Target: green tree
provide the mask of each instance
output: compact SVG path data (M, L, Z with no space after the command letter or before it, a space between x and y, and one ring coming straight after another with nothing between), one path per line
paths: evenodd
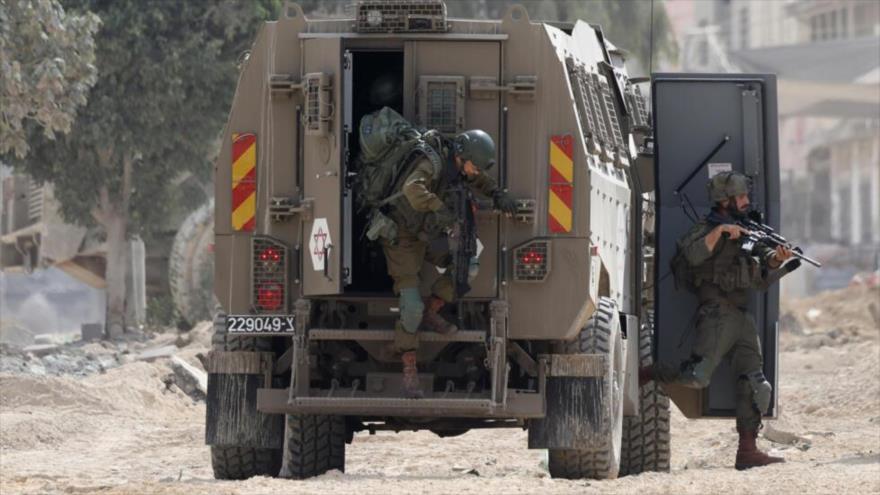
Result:
M0 154L11 153L23 158L28 152L27 129L29 124L39 126L47 139L53 139L56 132L69 133L78 108L85 104L89 89L96 81L94 33L98 30L99 20L95 15L88 13L79 14L66 12L57 0L3 0L0 4Z
M106 237L107 327L110 338L120 335L125 327L126 242L131 234L148 232L153 226L161 225L169 210L174 193L174 178L187 173L206 178L210 176L210 159L227 114L238 75L237 61L252 42L261 20L278 15L280 1L270 0L255 3L230 0L180 1L152 0L69 0L68 6L97 13L103 23L95 38L99 78L89 95L88 104L79 112L71 133L53 141L31 132L32 154L10 162L39 180L52 182L64 216L70 222L99 225Z

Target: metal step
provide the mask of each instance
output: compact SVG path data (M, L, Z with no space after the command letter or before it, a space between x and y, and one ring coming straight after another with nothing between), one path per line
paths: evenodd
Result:
M308 331L308 340L349 340L372 341L394 341L394 330L380 329L333 329L313 328ZM486 341L486 332L475 330L461 330L451 334L441 334L434 332L418 332L420 342L472 342L481 343Z
M362 392L353 397L290 397L289 389L257 389L257 409L263 413L278 414L292 413L301 414L332 414L366 416L418 416L427 417L538 418L544 416L544 396L538 393L522 393L513 389L507 396L506 404L494 402L484 394L475 394L470 398L462 398L467 394L451 393L445 397L432 397L420 399L412 399L396 397L365 397Z

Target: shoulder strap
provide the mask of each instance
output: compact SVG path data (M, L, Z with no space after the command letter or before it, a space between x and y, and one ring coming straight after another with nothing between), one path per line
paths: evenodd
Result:
M403 196L403 192L398 189L402 186L399 182L409 176L418 160L420 156L427 158L432 165L432 180L436 181L441 176L442 170L442 161L438 153L432 147L428 145L422 139L401 161L404 165L401 167L400 174L395 178L393 190L398 191L377 203L376 208L384 206L394 201Z

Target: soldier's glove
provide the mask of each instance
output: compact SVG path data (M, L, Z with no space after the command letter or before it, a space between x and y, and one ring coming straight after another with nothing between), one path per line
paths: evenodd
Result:
M508 215L515 215L518 209L516 202L509 194L499 189L493 193L492 197L493 197L494 208Z

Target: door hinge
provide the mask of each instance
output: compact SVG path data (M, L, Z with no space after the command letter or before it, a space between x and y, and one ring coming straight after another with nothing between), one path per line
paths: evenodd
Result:
M270 199L269 211L271 219L276 222L282 222L297 214L301 215L302 221L308 221L312 219L313 204L313 200L310 198L299 200L287 197L274 197Z
M471 98L476 99L495 99L496 93L505 92L519 99L530 100L534 99L536 92L537 80L537 76L515 76L513 80L503 85L499 85L497 78L489 76L474 76L469 78L469 93Z
M289 74L273 74L269 76L269 83L272 96L283 96L281 95L292 96L296 92L301 92L304 86L302 82L295 81L293 75Z

